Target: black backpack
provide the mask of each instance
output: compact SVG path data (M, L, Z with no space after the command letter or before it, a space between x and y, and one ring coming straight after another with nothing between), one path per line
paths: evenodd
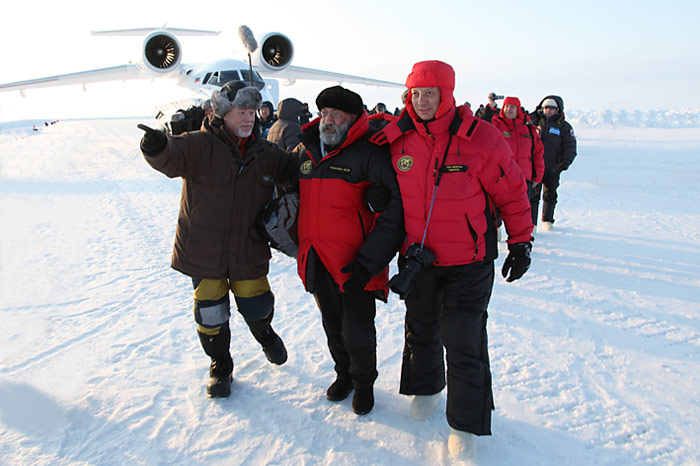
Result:
M297 220L299 205L299 198L298 193L287 193L273 199L257 217L256 223L261 234L268 242L271 247L279 251L292 258L297 258L299 241L297 227Z

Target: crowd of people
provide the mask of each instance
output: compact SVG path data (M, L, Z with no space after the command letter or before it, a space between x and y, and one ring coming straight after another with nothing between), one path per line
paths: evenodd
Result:
M390 290L405 302L405 333L399 392L412 397L410 412L415 420L432 416L446 387L446 416L450 429L447 445L450 455L458 459L474 458L478 436L491 435L491 413L494 407L487 339L487 311L495 279L499 224L504 223L508 253L500 272L508 283L520 278L529 270L534 228L542 195L542 228L551 230L561 173L571 165L577 152L574 131L564 117L563 99L546 95L532 113L525 111L517 97L489 94L487 103L474 115L469 104L457 105L454 95L455 73L450 64L433 60L415 63L407 76L402 108L390 113L381 101L369 111L358 94L338 85L322 90L314 101L319 112L314 117L307 104L291 97L281 101L275 110L271 102L263 102L260 91L236 80L225 84L198 110L174 119L169 132L138 125L145 131L139 146L147 163L167 176L183 178L183 188L171 266L191 278L194 291L194 316L200 343L211 360L206 392L209 397L229 397L234 365L231 350L229 290L233 293L235 305L270 363L280 365L287 361L287 348L272 327L275 298L269 283L270 243L258 220L279 190L298 196L298 216L294 217L297 271L305 290L314 295L336 376L325 391L329 402L339 402L352 394L352 410L362 416L374 408L373 384L377 377L375 301L387 301ZM398 253L398 273L389 280L389 264Z

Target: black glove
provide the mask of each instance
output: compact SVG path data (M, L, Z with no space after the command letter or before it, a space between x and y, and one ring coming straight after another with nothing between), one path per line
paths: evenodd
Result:
M565 171L569 168L570 164L569 162L563 161L559 163L558 168L558 169L560 172Z
M510 244L508 245L509 253L503 265L502 272L502 276L507 278L507 282L511 282L522 277L529 268L531 261L530 254L532 246L531 242L521 242L523 243ZM507 275L510 271L510 276Z
M167 143L167 135L161 130L155 130L143 124L138 124L137 127L145 132L140 144L141 151L148 156L154 156L163 151Z
M358 293L364 290L365 287L372 277L372 274L361 264L356 260L342 268L341 272L351 274L342 287L343 291L347 293Z
M388 204L391 198L391 191L385 186L378 183L371 183L365 192L364 201L369 207L372 212L382 212Z

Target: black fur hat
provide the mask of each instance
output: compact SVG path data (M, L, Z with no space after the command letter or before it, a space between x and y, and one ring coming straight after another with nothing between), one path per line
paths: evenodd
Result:
M327 107L340 110L350 114L359 115L363 114L364 108L362 98L354 92L339 86L333 86L322 91L316 99L316 104L319 110Z

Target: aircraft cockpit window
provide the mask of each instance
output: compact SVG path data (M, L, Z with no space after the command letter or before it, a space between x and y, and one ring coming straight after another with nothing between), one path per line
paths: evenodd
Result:
M217 72L218 78L215 82L211 82L208 84L213 84L221 87L231 80L240 81L241 78L237 70L227 70L225 71L221 71Z
M265 86L265 83L263 79L257 71L253 70L253 84L258 90L262 90ZM249 70L240 70L241 73L245 82L248 83L250 82L250 74Z

